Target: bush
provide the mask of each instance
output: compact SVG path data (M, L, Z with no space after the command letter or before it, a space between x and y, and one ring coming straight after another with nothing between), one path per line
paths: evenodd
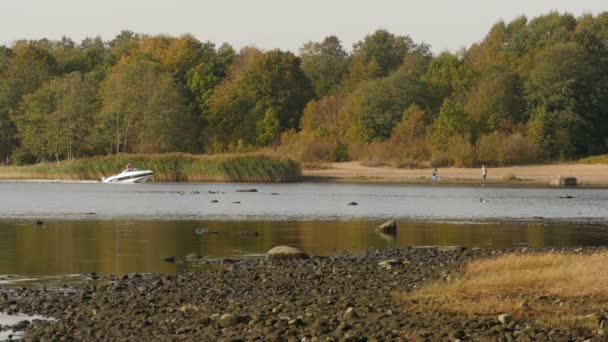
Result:
M429 162L432 167L442 167L449 166L450 164L450 160L451 160L447 152L437 150L432 152Z
M514 164L519 164L528 163L536 161L540 158L541 154L539 146L529 140L520 133L516 133L509 135L497 132L482 136L477 143L477 158L480 163L492 166L500 166Z
M315 162L327 162L344 161L348 158L345 146L326 137L318 137L308 133L297 133L294 131L285 132L281 137L281 144L276 151L281 155L286 155L299 161L308 163Z
M456 135L450 139L448 150L448 154L451 160L453 165L457 167L471 167L475 166L476 161L476 157L475 146L470 143L468 136L464 137L459 135Z

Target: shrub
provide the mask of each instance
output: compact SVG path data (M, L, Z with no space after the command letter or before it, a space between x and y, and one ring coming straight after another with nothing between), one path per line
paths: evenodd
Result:
M500 166L508 164L519 164L537 161L541 155L539 146L526 138L520 133L516 133L509 135L497 132L482 136L477 143L477 158L480 163L493 166Z
M475 146L470 143L468 136L464 137L459 135L456 135L450 139L450 142L448 148L448 154L453 165L457 167L471 167L475 166L476 161L476 157Z
M294 131L285 132L281 137L281 144L276 151L280 154L288 156L302 162L328 162L343 161L347 159L347 155L345 146L326 137L318 137L308 133L297 133Z

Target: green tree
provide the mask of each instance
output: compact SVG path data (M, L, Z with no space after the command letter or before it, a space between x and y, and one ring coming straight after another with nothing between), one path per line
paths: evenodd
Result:
M94 124L93 119L97 109L97 82L92 75L84 75L79 72L73 72L62 77L49 81L35 92L24 97L22 109L15 117L21 140L21 154L31 154L36 160L46 160L51 157L58 161L64 159L74 159L91 153L93 148L90 144L90 138Z
M194 133L191 118L186 110L183 95L173 81L173 76L162 70L157 63L143 59L127 59L123 58L110 72L103 82L101 91L102 107L97 122L99 126L99 140L104 144L106 152L151 153L161 153L175 151L191 151L194 147Z
M352 107L352 115L353 125L357 133L351 136L366 142L388 138L396 125L401 121L403 112L414 103L427 108L431 103L427 84L405 70L400 70L385 78L369 81L361 85L358 91L351 95L357 105Z
M276 148L278 142L281 134L281 129L279 120L279 116L276 111L272 108L268 108L262 120L258 122L258 144L261 146L266 146L270 145L274 148Z
M311 42L306 43L300 50L300 57L302 61L302 69L307 76L311 81L315 90L315 94L319 98L336 91L345 75L348 67L348 54L343 48L339 39L335 36L328 36L321 43Z
M471 115L475 125L482 132L491 132L504 127L508 127L514 124L526 122L527 118L523 90L523 82L518 74L498 69L486 72L468 95L466 100L465 109Z
M458 135L462 137L470 135L471 127L469 115L464 110L461 106L448 99L446 99L441 107L439 115L436 117L427 133L427 142L432 150L439 151L446 151L452 138Z
M377 64L379 68L379 76L385 76L400 66L406 54L415 48L413 40L408 36L397 36L385 30L376 30L373 34L367 36L362 40L353 45L354 50L352 54L362 56L366 62L373 62Z
M215 91L210 100L209 122L219 131L229 132L229 140L234 142L242 138L246 144L256 144L258 135L256 128L268 109L272 108L278 113L281 131L299 127L300 118L305 105L312 97L312 90L309 81L300 69L300 59L291 53L274 50L263 54L243 67L238 60L235 65L235 72Z

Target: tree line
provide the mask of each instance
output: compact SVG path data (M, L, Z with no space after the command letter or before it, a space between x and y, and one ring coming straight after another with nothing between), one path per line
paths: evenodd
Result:
M524 17L494 25L484 39L464 50L434 55L427 44L415 42L411 37L378 30L362 38L348 52L336 36L304 44L297 54L279 50L264 51L250 46L237 51L226 42L220 46L185 35L178 37L145 35L124 31L110 41L90 37L76 44L72 39L18 41L8 46L0 46L0 155L4 161L20 164L121 153L162 153L171 152L212 153L248 151L270 147L305 161L337 161L351 159L394 161L402 165L446 165L502 164L551 159L569 159L585 155L605 153L608 148L608 13L576 16L554 12L528 20Z

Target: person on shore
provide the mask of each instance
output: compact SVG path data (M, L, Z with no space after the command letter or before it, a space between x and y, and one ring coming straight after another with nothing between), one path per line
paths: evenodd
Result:
M439 177L437 168L434 168L432 175L432 181L434 181L435 182L440 180L440 177Z
M487 175L487 169L485 165L482 165L482 176L484 185L486 183Z

